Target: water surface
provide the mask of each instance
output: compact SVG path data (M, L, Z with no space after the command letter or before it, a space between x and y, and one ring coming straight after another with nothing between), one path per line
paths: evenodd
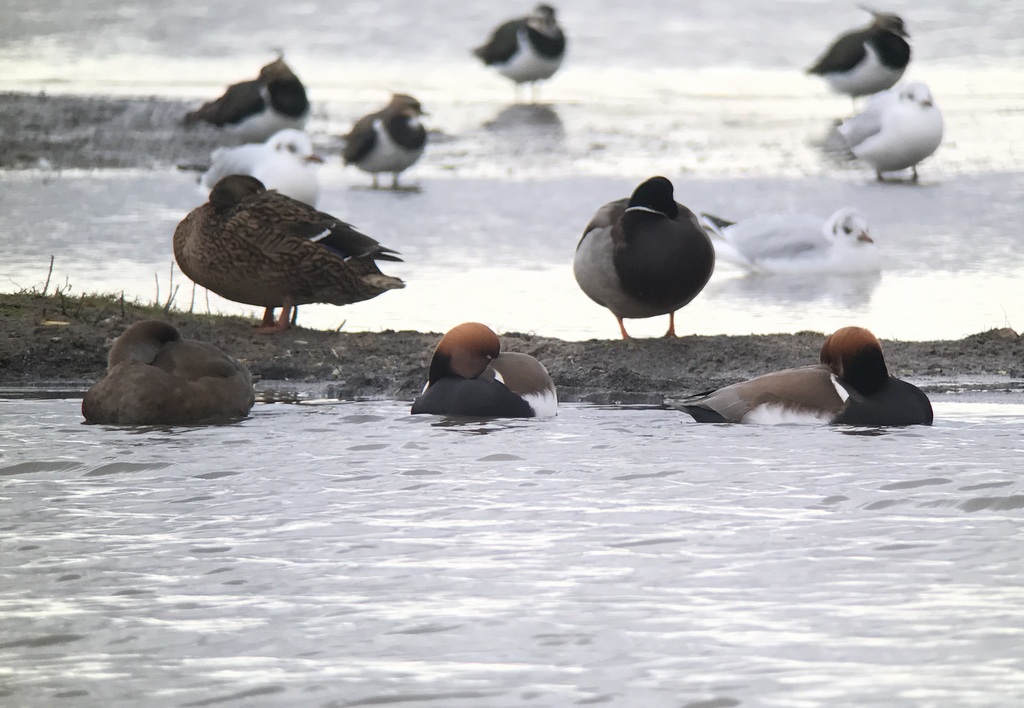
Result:
M222 427L121 429L82 425L77 399L3 399L0 414L0 704L41 706L563 706L1011 706L1024 694L1021 443L1022 404L1005 394L936 395L936 426L895 430L697 425L666 409L565 406L555 420L455 424L407 414L405 402L259 404L246 422ZM415 93L429 108L435 141L409 178L421 191L389 195L360 189L367 178L327 162L322 206L404 254L405 264L387 264L409 287L351 307L303 306L300 322L317 327L445 329L462 319L571 339L616 336L614 319L578 292L569 269L575 243L594 210L656 172L672 177L682 203L727 217L856 206L866 212L886 262L878 278L796 280L748 277L722 266L703 294L680 314L679 331L709 334L831 329L854 322L896 339L955 337L1024 320L1018 288L1024 273L1020 164L1024 132L1022 8L1005 2L897 4L915 38L911 77L927 81L946 115L947 142L922 168L923 186L875 185L868 173L831 165L817 147L825 128L851 106L800 72L837 32L865 21L861 10L809 3L560 2L571 45L565 70L543 90L540 107L510 106L511 88L467 57L497 19L492 8L452 2L350 2L342 12L317 3L56 3L12 0L0 7L0 89L209 99L228 83L250 76L282 46L317 105L311 131L325 145L394 89ZM178 220L201 200L189 174L173 170L80 172L43 169L0 174L0 272L5 288L42 286L55 255L51 285L164 300L172 288L170 237ZM630 323L634 334L661 334L664 321ZM177 303L191 301L191 287L176 273ZM251 311L211 296L214 311Z
M1021 404L938 397L935 427L880 431L818 427L699 426L673 410L566 406L555 420L452 424L407 413L405 403L259 404L250 420L228 427L121 430L81 424L76 400L15 400L0 407L0 491L6 511L0 557L0 688L10 705L379 705L497 706L614 705L1008 705L1024 691L1024 573L1018 563L1024 490L1019 477Z

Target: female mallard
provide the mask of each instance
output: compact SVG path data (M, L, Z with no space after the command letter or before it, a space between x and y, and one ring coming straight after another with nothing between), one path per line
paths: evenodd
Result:
M557 396L554 384L544 365L530 355L519 353L501 353L499 337L488 326L475 322L459 324L443 336L436 348L430 363L427 383L422 394L413 402L412 413L482 417L549 417L557 414Z
M623 325L623 318L645 318L665 314L670 315L669 328L665 336L675 336L674 313L698 295L710 278L715 265L715 251L710 239L690 210L675 201L671 182L663 177L652 177L637 187L630 198L613 201L601 207L587 226L575 253L573 268L577 282L588 297L611 311L617 319L622 337L630 338Z
M86 392L81 410L87 422L118 425L182 425L231 420L246 417L255 402L250 373L246 367L214 346L203 342L182 339L177 330L167 322L147 320L132 324L115 342L108 355L108 370L106 376Z
M292 308L301 304L318 302L343 305L370 299L386 291L405 287L401 279L380 273L375 260L402 261L395 252L334 217L274 191L267 191L259 180L245 175L228 175L214 186L207 203L196 208L177 226L173 241L175 258L183 273L200 285L230 300L267 308L259 330L280 331L288 328ZM283 308L277 322L273 321L273 308Z

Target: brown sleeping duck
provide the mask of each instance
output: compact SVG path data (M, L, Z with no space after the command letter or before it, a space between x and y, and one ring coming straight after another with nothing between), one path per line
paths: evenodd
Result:
M108 370L105 377L88 390L83 400L82 412L87 422L117 425L183 425L234 420L247 416L254 403L254 394L250 373L246 367L211 344L192 340L184 340L173 326L163 321L147 320L132 324L115 342L108 355Z

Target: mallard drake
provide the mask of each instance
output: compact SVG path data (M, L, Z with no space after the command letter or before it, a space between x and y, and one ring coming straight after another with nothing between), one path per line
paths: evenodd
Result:
M473 53L486 65L494 68L500 73L515 82L517 89L520 84L533 83L550 78L561 66L566 51L566 39L562 28L558 25L555 8L546 4L538 4L530 15L506 21L495 29L486 43L474 49Z
M284 61L282 54L277 59L261 68L257 79L230 85L221 97L202 106L186 115L184 121L187 126L201 122L226 129L248 140L263 141L278 131L286 128L303 129L309 117L310 107L303 84Z
M134 323L115 341L108 355L108 370L106 376L87 391L82 404L82 413L87 422L117 425L180 425L226 421L245 417L255 403L251 375L246 367L211 344L183 339L173 326L163 321L147 320Z
M386 291L405 287L401 279L380 273L375 260L402 261L397 253L334 217L274 191L268 191L260 181L250 176L231 175L218 182L210 193L209 201L190 212L177 226L173 241L175 259L184 274L200 285L230 300L267 308L260 330L287 330L293 306L316 302L343 305L370 299ZM282 307L280 318L274 323L273 308Z
M419 101L405 94L395 94L385 108L359 119L345 138L345 145L342 156L345 164L352 164L372 175L374 189L378 188L378 173L392 173L392 188L397 189L399 174L413 165L422 156L428 134L418 118L425 114Z
M544 365L528 354L501 352L499 339L493 330L481 323L470 322L458 325L445 334L437 345L430 362L428 380L423 392L412 405L411 413L481 417L549 417L557 414L557 393L553 382Z
M673 186L667 178L651 177L637 187L630 198L613 201L600 208L586 228L576 250L573 265L574 275L583 292L597 303L609 309L615 315L623 338L629 338L623 323L623 318L643 318L669 314L669 328L665 336L675 336L674 314L699 294L710 278L715 265L715 252L710 239L691 211L674 200Z
M880 343L869 330L859 327L843 327L827 337L820 350L818 365L777 371L675 404L699 422L736 423L833 423L872 426L930 425L933 420L933 411L927 395L914 385L889 375Z
M876 12L867 8L863 8L872 14L872 21L865 27L849 31L839 36L813 65L807 69L807 73L822 76L829 84L833 91L854 97L873 94L890 88L898 82L908 66L911 56L911 48L905 38L909 37L902 18L894 14Z

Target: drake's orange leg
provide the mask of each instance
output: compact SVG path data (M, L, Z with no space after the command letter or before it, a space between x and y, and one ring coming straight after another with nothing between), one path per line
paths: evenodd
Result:
M669 326L668 330L664 336L667 338L676 336L674 321L674 311L669 314L670 319Z
M625 339L629 339L631 338L624 327L623 318L617 316L617 321L619 325L622 338Z

